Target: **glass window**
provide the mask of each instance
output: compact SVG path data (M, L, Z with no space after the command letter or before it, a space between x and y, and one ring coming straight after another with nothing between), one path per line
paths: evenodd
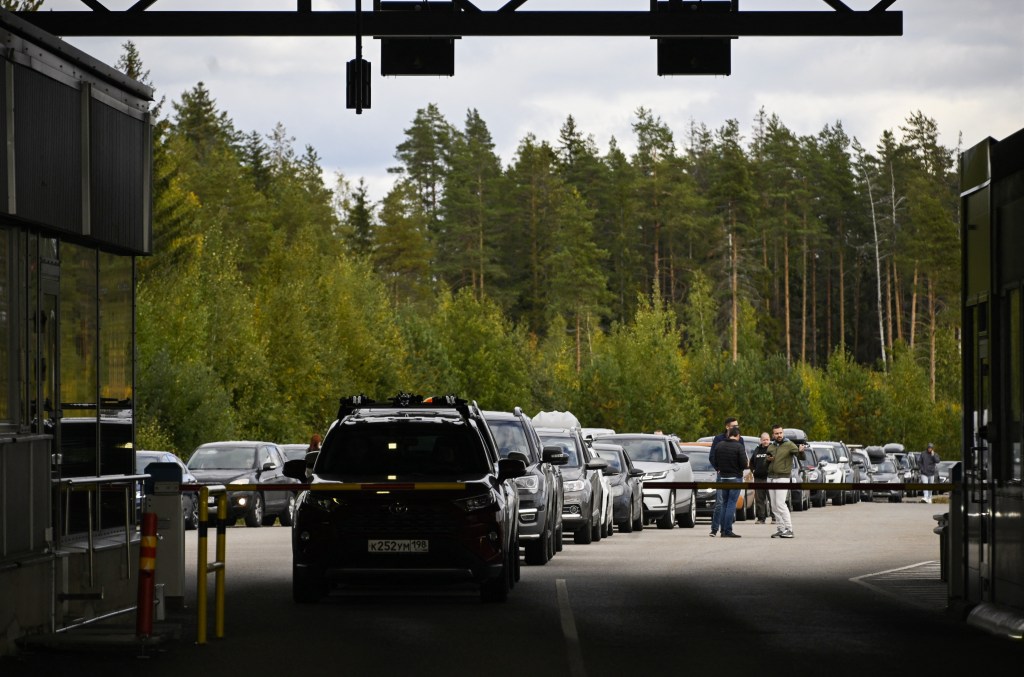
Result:
M0 232L0 365L5 365L0 370L0 422L9 422L11 418L11 403L12 387L16 387L12 382L12 376L16 376L18 372L11 360L12 356L11 345L12 340L11 321L11 302L12 278L11 274L10 245L11 232L3 228Z
M98 418L97 393L98 373L97 354L98 346L97 323L97 251L62 242L61 247L60 291L60 408L63 412L61 427L63 462L62 475L68 476L100 475L100 467L98 455Z

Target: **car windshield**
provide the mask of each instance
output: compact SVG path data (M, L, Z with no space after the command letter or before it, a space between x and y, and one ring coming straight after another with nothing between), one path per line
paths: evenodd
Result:
M683 449L689 458L693 472L713 472L714 470L710 463L708 458L709 450L703 450Z
M818 462L824 460L830 463L837 463L838 459L833 448L827 445L825 446L816 446L812 447L814 454L816 457Z
M149 464L157 462L164 462L162 456L154 454L149 454L143 455L136 452L136 474L145 474L145 469Z
M559 447L562 452L567 455L568 460L564 465L565 467L574 468L580 467L580 458L574 443L570 437L562 435L541 435L542 443L544 447L555 446Z
M878 463L874 468L875 472L888 473L896 473L896 467L892 461L886 460Z
M523 426L516 420L488 420L488 424L497 445L500 457L507 458L511 452L516 451L523 453L529 460L531 456L529 444Z
M615 442L623 446L626 453L632 462L653 462L668 463L672 462L669 453L668 447L663 440L638 438L624 439L617 438Z
M595 449L596 454L601 458L607 461L608 469L617 472L622 472L622 462L618 452L607 450L601 450Z
M322 475L352 475L361 476L404 475L449 476L455 474L481 474L488 471L488 459L475 432L466 425L439 424L416 421L389 421L336 426L325 440L316 462L315 471Z
M308 451L308 445L283 445L281 448L286 460L293 460L304 459Z
M206 447L197 449L189 460L188 467L192 470L248 470L256 468L256 448L249 446L242 447Z

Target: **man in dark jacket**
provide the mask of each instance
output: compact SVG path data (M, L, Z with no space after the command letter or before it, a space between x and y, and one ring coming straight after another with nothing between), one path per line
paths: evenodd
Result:
M717 445L715 457L715 467L718 473L718 482L739 483L743 481L743 474L747 466L747 457L738 426L734 426L728 430L728 438ZM715 515L719 515L719 505L721 505L721 529L723 537L738 538L740 534L735 534L733 530L736 514L736 504L739 497L740 488L719 490L718 494L721 498L716 501ZM717 526L713 517L711 536L716 536Z
M759 446L755 449L750 459L750 467L755 482L768 482L768 468L771 461L768 451L771 440L769 433L763 432L760 436ZM756 524L765 524L767 519L771 514L771 510L768 489L755 489L754 498Z
M929 443L925 451L920 458L919 466L922 483L935 483L937 479L937 465L940 460L939 456L935 453L933 444ZM932 503L932 493L930 489L923 492L923 501L926 503Z

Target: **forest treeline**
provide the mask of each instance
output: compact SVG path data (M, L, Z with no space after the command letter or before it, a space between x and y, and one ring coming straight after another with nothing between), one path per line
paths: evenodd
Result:
M432 103L417 111L394 154L393 185L379 202L372 199L364 182L340 175L325 183L319 155L310 145L300 150L281 123L267 133L240 131L201 82L164 110L157 105L154 141L154 255L138 260L136 397L139 446L188 453L198 443L231 437L301 442L333 421L340 396L361 393L381 399L399 392L458 393L489 409L572 410L585 425L633 431L661 428L687 439L716 432L726 414L738 415L753 435L775 423L804 428L812 438L868 444L898 441L916 449L931 441L947 451L958 447L960 415L958 204L953 150L939 145L937 124L920 111L911 114L868 149L846 134L838 119L811 136L796 135L777 115L761 110L745 138L736 119L713 129L692 119L674 128L647 107L636 108L629 154L613 138L604 150L567 115L556 140L525 134L511 158L499 158L486 123L474 109L454 125ZM129 42L118 67L146 82L139 54Z

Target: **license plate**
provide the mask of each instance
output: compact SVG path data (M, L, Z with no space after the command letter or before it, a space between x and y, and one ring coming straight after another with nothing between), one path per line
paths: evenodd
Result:
M375 553L425 553L429 552L429 541L425 539L372 539L368 541L368 552Z

